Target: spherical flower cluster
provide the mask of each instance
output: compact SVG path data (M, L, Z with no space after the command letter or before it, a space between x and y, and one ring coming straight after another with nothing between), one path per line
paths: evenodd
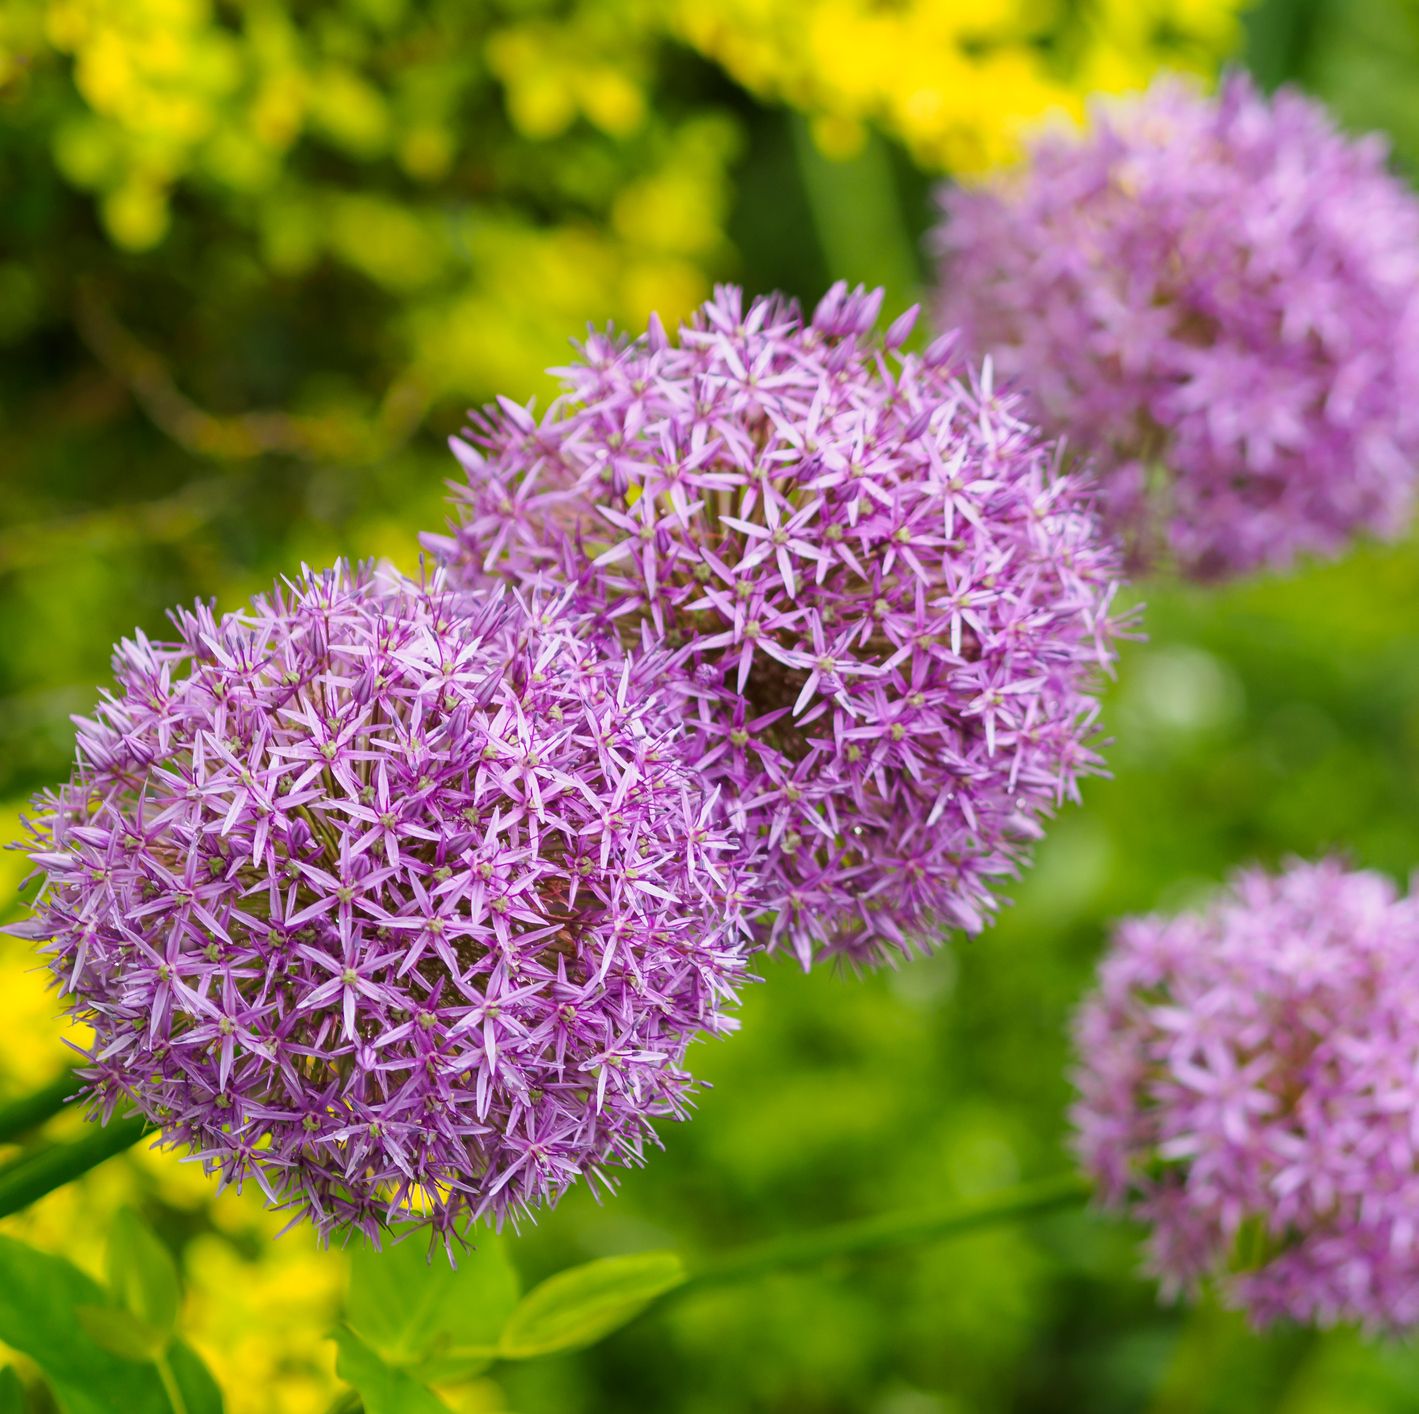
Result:
M1030 391L1044 426L1089 452L1099 471L1109 518L1141 563L1168 561L1193 578L1212 579L1291 562L1298 554L1337 554L1356 533L1397 534L1411 513L1419 467L1419 200L1386 171L1382 139L1351 140L1339 133L1321 107L1291 91L1263 98L1247 78L1233 74L1212 99L1171 78L1140 98L1098 113L1090 136L1049 135L1038 142L1026 168L978 189L949 189L936 241L941 255L940 314Z
M670 650L700 772L720 787L761 887L760 938L791 947L805 965L818 953L871 961L927 945L941 923L979 931L995 903L994 880L1015 867L1044 817L1095 766L1093 677L1114 658L1115 555L1099 538L1086 491L984 376L969 384L952 375L949 338L918 356L900 351L916 312L873 334L882 297L836 286L806 321L793 303L722 288L672 340L657 322L634 343L594 335L562 375L566 391L540 420L505 399L454 445L469 478L454 534L425 541L462 583L477 587L493 574L523 586L564 585L592 628L634 654L648 644Z
M1419 899L1400 897L1385 878L1329 862L1291 865L1278 876L1243 871L1208 907L1176 918L1144 917L1123 922L1077 1025L1080 1099L1076 1109L1079 1153L1108 1201L1152 1224L1150 1262L1170 1292L1194 1290L1209 1273L1221 1278L1227 1298L1262 1324L1281 1318L1325 1324L1347 1319L1390 1330L1419 1324L1419 942Z
M530 611L507 596L454 599L441 584L339 569L302 578L239 613L175 612L176 642L124 641L115 654L117 688L79 728L77 770L44 802L30 851L47 878L28 931L41 940L73 1012L93 1027L89 1091L106 1114L128 1099L161 1128L165 1144L190 1147L224 1183L255 1179L271 1201L305 1212L321 1232L414 1217L447 1237L472 1217L501 1220L554 1200L580 1174L605 1184L604 1166L638 1160L655 1116L683 1114L691 1087L683 1056L695 1032L724 1032L744 960L735 842L715 823L716 805L681 761L672 720L623 664L608 663L567 630L555 608Z

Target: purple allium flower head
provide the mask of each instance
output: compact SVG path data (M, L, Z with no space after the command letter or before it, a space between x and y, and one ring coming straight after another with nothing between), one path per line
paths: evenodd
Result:
M1080 1158L1108 1202L1151 1224L1150 1263L1169 1293L1195 1290L1208 1274L1221 1279L1226 1297L1262 1325L1282 1317L1324 1324L1345 1320L1390 1330L1419 1324L1419 900L1399 896L1386 878L1330 862L1290 864L1279 876L1244 870L1210 905L1175 918L1147 917L1123 921L1077 1024L1080 1099L1075 1110Z
M1231 75L1213 99L1170 77L1139 98L1097 110L1091 134L1043 136L1025 167L981 187L947 189L935 242L941 256L939 314L1030 392L1046 430L1063 434L1091 455L1103 485L1105 510L1141 564L1168 559L1189 576L1207 580L1289 562L1302 553L1336 554L1356 533L1397 534L1411 514L1419 468L1419 199L1386 171L1383 141L1340 135L1322 108L1293 91L1265 98L1242 75Z
M304 577L236 614L176 611L174 643L127 640L115 652L116 689L80 727L73 778L41 803L30 856L47 878L26 931L41 941L74 1014L93 1026L89 1091L106 1113L130 1098L173 1145L190 1146L224 1183L255 1179L271 1201L303 1211L323 1233L414 1216L447 1238L472 1217L502 1221L554 1200L580 1174L605 1185L605 1166L638 1160L655 1116L684 1114L692 1083L682 1060L695 1032L724 1032L745 956L734 842L716 822L716 804L682 762L674 723L623 662L609 662L566 629L554 606L530 611L509 596L452 596L441 585L341 569Z
M722 288L672 340L657 321L635 342L592 335L574 366L559 370L567 391L540 420L504 399L453 446L469 477L454 534L425 541L467 585L493 574L525 587L566 584L592 628L632 653L663 644L672 654L700 772L718 785L747 841L763 904L760 938L791 947L805 965L818 953L869 961L924 945L942 922L976 932L995 905L994 880L1016 866L1044 817L1095 766L1093 677L1114 658L1115 555L1099 538L1085 489L984 376L964 382L952 371L949 338L918 355L901 352L916 311L874 334L882 295L835 285L808 320L792 302Z

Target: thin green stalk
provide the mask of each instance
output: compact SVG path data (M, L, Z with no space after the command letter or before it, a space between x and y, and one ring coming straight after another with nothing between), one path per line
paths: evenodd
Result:
M1065 1174L933 1210L880 1215L803 1233L797 1233L693 1266L680 1291L747 1280L778 1270L944 1239L991 1226L1083 1204L1092 1188L1081 1175ZM148 1129L144 1120L132 1117L97 1127L78 1139L26 1153L0 1168L0 1218L13 1214L134 1144ZM68 1077L0 1111L0 1138L30 1130L59 1110L76 1085L73 1076Z
M74 1141L53 1145L18 1158L0 1168L0 1219L13 1214L58 1188L82 1176L95 1167L137 1142L148 1128L141 1118L114 1119L104 1126L94 1126L89 1133Z
M685 1291L704 1286L737 1282L788 1268L943 1239L1017 1219L1082 1205L1093 1192L1091 1184L1081 1175L1065 1174L935 1209L881 1215L777 1239L692 1268L685 1284L676 1291Z
M886 144L874 134L866 134L860 151L844 160L827 157L819 149L807 120L795 115L789 119L799 174L813 219L814 233L831 277L886 287L889 308L894 314L908 303L921 281L920 264L903 212Z
M0 1144L10 1143L36 1129L63 1110L68 1100L78 1092L81 1082L72 1070L57 1078L46 1087L0 1108Z
M187 1405L168 1357L165 1353L156 1357L154 1361L162 1386L171 1406L172 1414L188 1414Z

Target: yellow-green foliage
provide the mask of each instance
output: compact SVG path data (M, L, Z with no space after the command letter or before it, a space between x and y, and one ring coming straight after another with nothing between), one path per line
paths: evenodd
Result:
M639 322L653 307L675 316L704 294L706 266L723 262L727 171L739 150L739 129L727 113L687 109L665 74L667 50L687 43L756 93L803 107L826 151L853 151L865 122L877 122L927 166L974 170L1010 157L1023 126L1053 111L1077 113L1085 91L1138 86L1162 63L1209 64L1234 44L1236 0L1094 0L1090 4L921 0L886 7L864 0L580 0L572 5L491 0L352 0L298 7L267 0L10 0L0 18L0 83L67 183L91 196L108 238L126 252L155 251L184 223L204 242L234 242L274 278L301 279L328 260L370 281L398 304L385 333L388 377L408 366L430 398L534 380L548 349L592 317Z
M268 279L306 281L331 264L372 284L389 302L376 338L386 378L412 374L426 399L526 382L590 318L641 322L653 307L678 315L706 293L704 264L723 257L727 167L738 149L735 124L715 111L662 111L653 100L662 39L642 7L616 0L574 6L363 0L298 8L262 0L231 6L204 0L13 0L0 19L0 80L7 81L6 117L26 123L66 183L91 197L108 239L123 252L156 252L183 239L203 241L208 258L259 262Z

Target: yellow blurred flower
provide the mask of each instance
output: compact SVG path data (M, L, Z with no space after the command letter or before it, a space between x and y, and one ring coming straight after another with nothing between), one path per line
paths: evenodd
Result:
M35 952L21 941L0 934L0 997L5 998L3 1039L0 1043L0 1097L9 1098L50 1082L74 1057L65 1046L66 1023L61 1019L61 1006L49 983L49 972ZM19 910L13 905L22 881L32 872L23 854L7 846L25 837L20 814L29 810L21 801L0 807L0 922L11 922Z
M244 1220L254 1215L259 1221L241 1223L236 1243L226 1234L206 1234L189 1243L184 1255L189 1291L183 1328L224 1389L230 1414L301 1414L326 1408L338 1386L329 1334L338 1320L347 1264L342 1252L319 1250L305 1227L275 1241L278 1217L261 1212L253 1197L231 1197Z
M626 41L637 32L619 3L582 6L555 22L541 21L511 25L493 32L486 44L487 63L505 87L509 114L515 125L529 138L546 139L559 135L581 116L612 136L625 136L634 131L645 115L643 47Z
M923 165L974 173L1007 162L1016 154L1023 131L1051 113L1077 114L1088 91L1142 87L1159 67L1213 66L1239 39L1237 16L1245 0L1092 0L1092 4L1047 3L1043 0L906 0L888 8L867 0L726 0L711 6L695 0L661 0L670 29L758 95L791 103L815 118L814 132L829 155L851 155L856 125L873 121L901 140Z
M101 209L105 226L117 244L131 250L147 249L160 241L168 226L168 210L165 192L157 186L135 178L104 195Z

